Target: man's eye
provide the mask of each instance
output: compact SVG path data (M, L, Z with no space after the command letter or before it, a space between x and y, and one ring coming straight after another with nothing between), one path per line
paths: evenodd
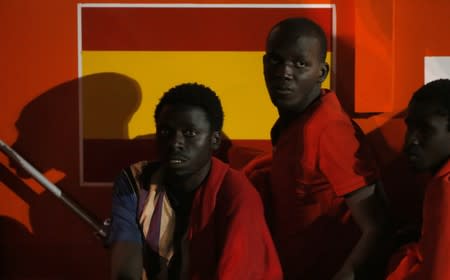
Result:
M274 64L278 64L282 61L281 60L275 57L270 57L269 59L269 63Z
M297 68L301 68L306 67L306 62L304 61L299 60L294 62L294 66Z
M281 60L277 57L273 55L266 54L265 57L264 57L267 63L275 65L281 63Z
M433 134L434 131L432 127L425 125L423 125L419 127L419 131L422 135L426 135L427 136Z
M197 135L199 133L196 130L192 129L186 129L188 130L184 130L183 133L186 137L193 137Z
M169 134L169 130L167 129L161 128L163 129L158 129L157 132L158 135L163 136L168 136Z

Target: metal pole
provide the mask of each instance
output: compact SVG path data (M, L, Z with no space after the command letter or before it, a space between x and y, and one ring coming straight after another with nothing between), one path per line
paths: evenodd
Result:
M16 162L26 171L37 181L48 190L52 193L58 198L80 217L92 227L97 235L104 240L107 236L107 231L106 226L108 226L107 222L101 223L84 209L75 201L62 192L56 185L51 182L41 173L22 157L15 151L1 140L0 141L0 149L8 156Z

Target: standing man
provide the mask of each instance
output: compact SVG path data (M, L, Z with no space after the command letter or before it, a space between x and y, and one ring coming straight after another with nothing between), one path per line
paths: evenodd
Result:
M112 279L191 279L206 280L217 279L282 280L282 274L276 251L264 219L262 203L257 193L245 176L212 156L213 151L220 146L223 121L223 112L219 98L210 88L197 84L182 84L171 89L165 93L155 110L156 134L159 156L159 162L141 162L124 169L115 182L113 195L111 235L112 247Z
M450 79L442 79L428 83L415 92L408 106L408 114L406 120L407 132L405 136L405 152L412 167L419 172L427 172L433 175L426 188L423 209L423 215L422 234L419 242L405 246L400 254L401 258L389 276L387 280L433 280L450 279L450 160Z
M307 18L288 18L276 24L269 33L266 44L266 52L263 59L265 82L272 102L278 111L279 117L271 131L273 150L272 166L270 172L270 193L268 214L273 236L280 258L285 278L289 280L306 279L370 279L373 275L368 272L371 262L369 257L376 256L376 249L382 242L387 224L384 201L377 181L378 177L377 169L362 138L362 134L343 110L334 92L320 88L328 74L330 66L325 62L327 47L326 36L320 26ZM352 232L351 222L357 224Z

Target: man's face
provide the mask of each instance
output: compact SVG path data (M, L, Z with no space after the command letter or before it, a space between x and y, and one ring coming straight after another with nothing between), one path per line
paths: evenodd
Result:
M320 43L317 38L310 36L299 36L292 33L282 32L277 28L272 31L269 37L266 48L266 53L263 60L265 81L272 103L277 107L279 111L292 112L297 112L303 109L318 95L322 81L325 79L328 72L328 65L320 59Z
M178 176L187 176L194 175L202 170L209 167L213 151L217 145L219 133L211 131L211 126L206 113L202 108L196 106L174 105L165 105L162 109L156 121L157 132L156 137L160 161L169 173Z
M407 130L405 137L405 144L404 148L412 167L418 171L428 171L435 172L448 160L450 153L450 133L448 129L448 116L444 116L438 115L433 112L433 104L421 104L412 102L408 109L408 115L405 121L406 122Z

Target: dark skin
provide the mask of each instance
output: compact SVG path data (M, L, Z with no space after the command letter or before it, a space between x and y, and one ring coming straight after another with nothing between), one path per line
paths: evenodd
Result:
M448 125L448 115L439 115L434 112L436 107L432 102L422 103L412 101L408 108L408 115L405 121L407 129L404 148L411 166L418 171L427 171L434 174L443 166L450 156L450 133Z
M198 188L204 181L208 175L211 165L212 152L220 146L220 132L212 130L210 122L205 111L200 107L181 105L166 105L162 109L156 121L157 133L156 135L160 161L164 172L164 183L169 188L178 188L177 192L191 192ZM142 260L142 244L134 242L125 242L121 241L114 244L112 248L112 279L140 279L143 267Z
M408 114L405 120L407 130L405 136L404 151L412 168L417 172L425 172L436 175L449 159L450 155L450 137L449 116L441 111L439 114L436 110L441 107L437 100L425 100L415 101L413 98L408 107ZM445 251L446 246L439 236L446 234L445 226L447 222L447 214L435 213L432 222L428 221L424 221L422 229L417 228L416 231L424 233L420 236L421 252L423 260L421 267L411 278L418 279L442 279L448 278L442 274L442 264L437 260L442 259L440 252ZM442 209L442 206L446 204L444 187L440 191L442 201L434 200L432 206L436 209ZM441 188L441 186L431 185L426 190L432 192L431 188ZM430 210L424 209L424 213ZM429 215L423 215L429 219Z
M266 46L266 53L263 60L266 85L272 102L278 110L280 129L285 128L312 103L320 96L322 83L328 75L329 67L321 55L321 48L319 39L313 34L299 30L289 30L283 29L278 26L273 29L268 38ZM358 271L361 271L371 255L373 255L385 234L386 225L385 200L376 183L368 186L363 186L358 190L345 196L345 201L349 208L355 221L361 230L362 236L346 260L343 266L334 277L333 280L357 279Z
M208 174L211 164L211 159L213 151L218 148L220 141L220 131L211 132L211 126L204 111L200 108L190 106L178 105L168 105L163 108L157 120L157 142L160 160L166 171L165 183L170 186L176 186L187 192L192 191L201 184Z
M320 59L320 44L318 39L312 36L297 36L297 34L284 32L276 27L269 36L266 48L266 53L263 60L264 66L264 74L266 83L272 103L277 107L281 121L288 121L296 116L307 108L320 94L321 85L328 73L329 69L328 64Z

